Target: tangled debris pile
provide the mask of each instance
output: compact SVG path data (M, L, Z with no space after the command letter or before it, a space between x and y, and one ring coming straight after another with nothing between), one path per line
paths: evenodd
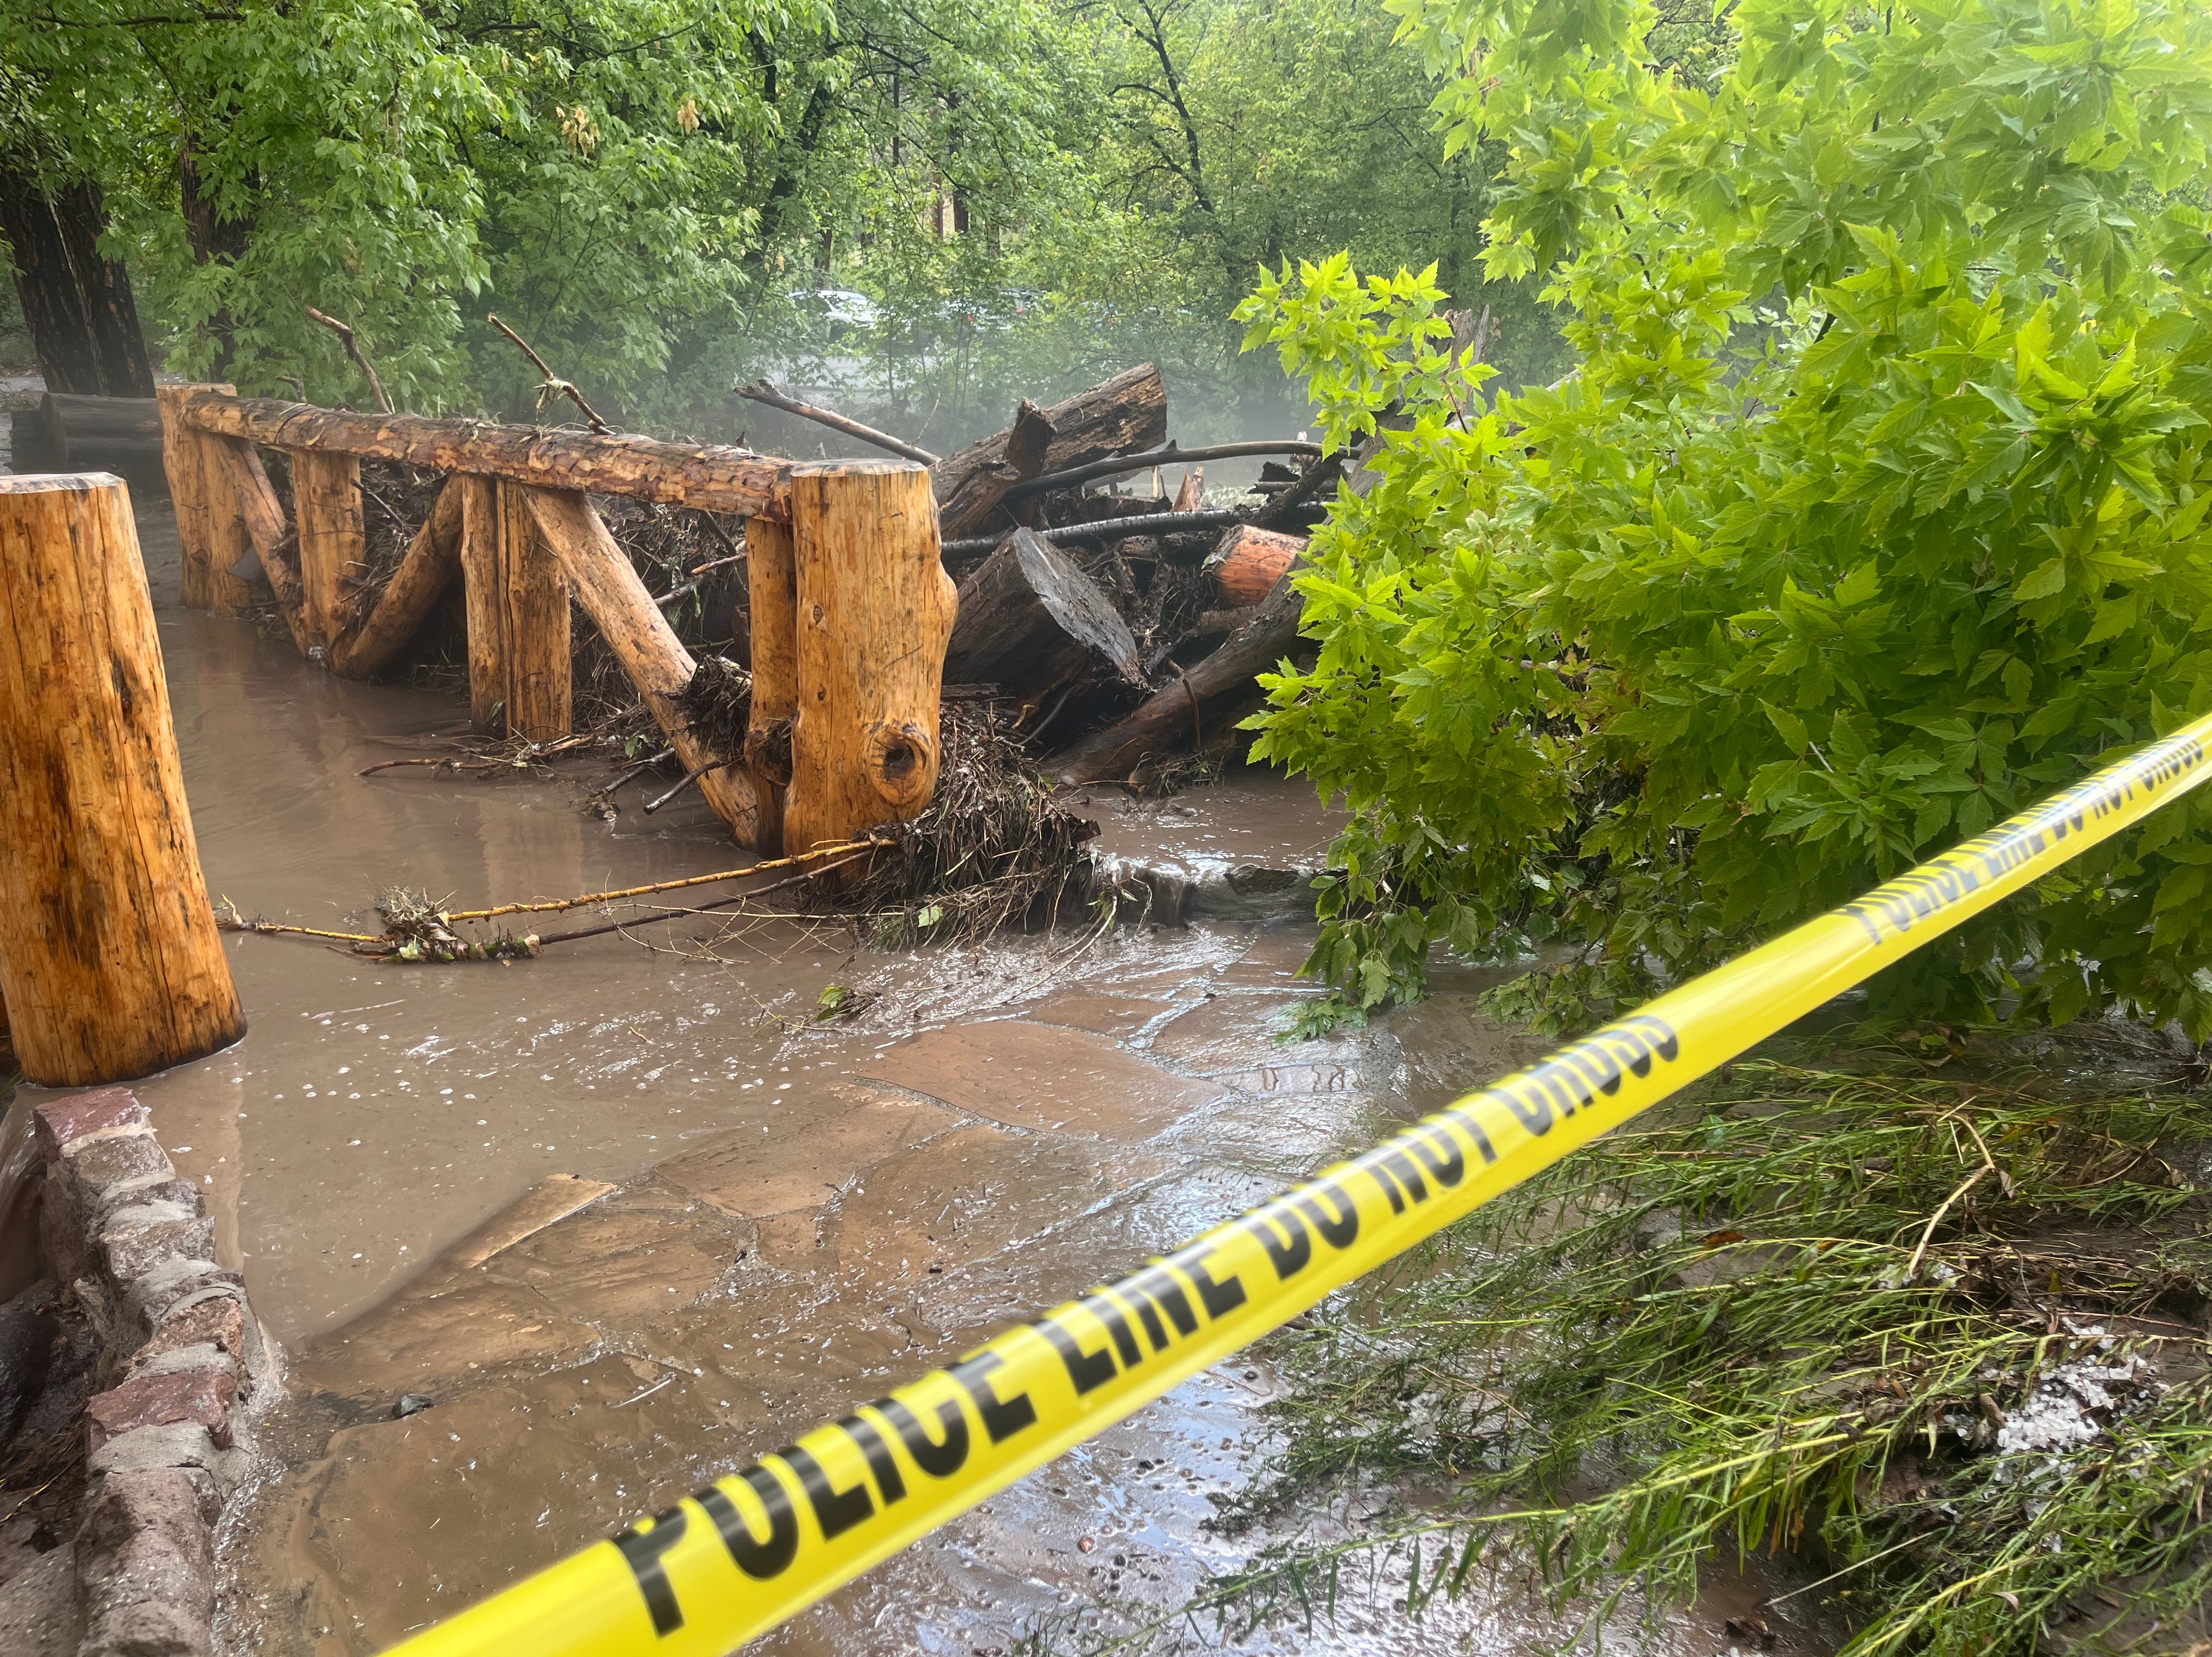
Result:
M967 939L1059 913L1068 899L1088 900L1092 862L1085 847L1099 833L1098 825L1075 814L1054 797L1053 785L1029 759L1018 740L999 725L993 705L946 702L940 725L942 756L937 791L929 805L914 820L884 826L891 843L873 858L864 877L838 898L839 907L867 918L879 943L889 947L919 939Z

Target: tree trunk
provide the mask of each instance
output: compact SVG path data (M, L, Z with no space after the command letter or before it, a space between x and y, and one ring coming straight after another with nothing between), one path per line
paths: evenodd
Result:
M939 495L940 538L949 540L983 528L994 517L1008 491L1018 483L1041 475L1056 434L1051 419L1026 398L1020 404L999 459L968 469L955 476L946 462L945 487L952 492Z
M182 780L152 605L124 488L83 478L0 477L0 986L26 1077L46 1087L119 1082L200 1057L237 1039L246 1024L206 892Z
M1038 472L1061 470L1130 450L1157 446L1165 441L1168 399L1158 366L1145 363L1042 411L1053 434ZM975 473L1012 461L1013 427L963 449L932 469L933 481L939 501L951 503L970 496L975 487ZM944 539L957 538L981 522L998 503L993 499L981 515L941 526Z
M940 756L939 713L944 663L958 601L943 567L929 476L921 467L893 462L842 462L795 467L791 476L797 580L799 710L793 732L793 774L785 804L784 840L787 853L854 839L878 824L916 816L934 792Z
M461 477L450 478L373 611L362 626L341 638L331 653L334 670L345 677L368 680L383 669L407 644L461 566L460 553L465 486ZM562 632L567 632L564 582Z
M696 667L628 559L580 491L530 490L526 499L541 534L565 569L577 604L597 627L688 771L738 756L713 753L690 731L675 701ZM743 845L754 845L758 811L750 778L735 763L705 772L698 784L706 800Z
M366 541L358 458L352 455L297 451L290 458L298 529L304 622L312 640L327 654L346 621L344 578L366 574Z
M1255 677L1275 670L1281 660L1298 650L1302 598L1291 588L1287 573L1246 621L1221 646L1117 723L1085 739L1056 758L1048 768L1065 783L1086 783L1125 779L1146 759L1199 747L1231 729L1261 699Z
M1025 720L1049 701L1051 718L1066 718L1071 730L1117 700L1122 707L1143 694L1145 682L1137 646L1125 622L1097 586L1068 560L1029 530L1018 530L959 587L958 613L945 660L945 673L954 683L994 683L1022 700Z
M638 436L544 430L461 420L333 410L266 398L240 398L212 387L195 386L184 404L190 422L204 429L249 439L267 446L388 459L424 470L498 476L545 489L606 493L738 515L786 517L788 510L783 476L790 464L731 447L665 443Z
M798 681L796 556L791 525L755 518L745 526L749 572L752 691L744 756L758 801L758 833L754 847L765 856L780 855L783 849L783 810L793 772L792 733L799 703Z
M96 243L106 227L100 190L84 179L52 195L28 174L0 167L0 230L12 248L16 288L42 376L48 391L130 398L150 398L155 389L127 274L121 264L100 256Z

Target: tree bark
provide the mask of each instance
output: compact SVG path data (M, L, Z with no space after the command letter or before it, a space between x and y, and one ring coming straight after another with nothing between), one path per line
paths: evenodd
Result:
M106 226L99 186L83 179L52 194L28 173L0 167L0 231L12 247L17 293L43 379L48 391L132 398L151 398L155 388L127 273L120 264L100 256L96 242Z
M996 683L1033 712L1051 700L1053 715L1079 721L1095 715L1103 701L1126 707L1146 689L1138 648L1126 624L1104 595L1079 568L1029 530L1018 530L959 586L957 618L945 657L945 674L956 683Z
M942 539L951 540L988 524L1011 489L1042 473L1056 433L1051 419L1026 398L1020 404L999 459L969 469L957 476L948 468L945 487L953 492L939 494L939 528Z
M201 385L185 401L188 420L199 428L249 439L270 447L391 459L422 469L504 477L538 488L607 493L739 515L787 517L787 494L782 478L790 464L731 447L665 443L634 435L601 435L403 415L385 416L328 410L266 398L240 398Z
M159 640L125 488L86 477L0 476L0 986L25 1075L41 1086L76 1086L124 1080L200 1057L239 1038L246 1024L206 891L181 775Z
M792 731L799 706L796 555L791 525L756 519L747 524L752 692L744 755L757 798L758 830L754 847L766 857L783 852L783 816L786 796L793 775Z
M784 839L787 853L857 838L878 824L916 816L933 794L940 757L939 713L944 662L958 600L944 572L929 474L920 467L894 462L842 462L796 467L791 477L797 580L799 709L793 731L793 770L785 804ZM858 877L857 864L842 876Z
M333 669L345 677L368 680L381 671L405 646L459 568L464 503L467 490L462 477L453 477L441 492L428 519L421 526L401 564L363 624L343 636L331 652ZM562 628L566 632L565 586Z
M1165 441L1167 411L1166 391L1157 366L1145 363L1042 411L1054 433L1038 472L1063 470L1131 449L1157 447ZM949 502L963 498L974 489L973 473L1011 461L1015 428L1010 428L968 447L931 469L938 500ZM988 508L983 515L941 525L945 539L958 538L988 517Z
M686 771L738 757L713 753L692 733L674 701L696 667L627 558L580 491L531 490L526 501L543 537L562 563L577 604L598 628L658 722ZM753 846L757 830L757 805L750 776L735 764L706 771L698 785L711 808L727 823L740 843Z
M304 622L312 640L327 654L346 621L343 579L366 574L366 542L358 458L354 455L301 451L291 454L293 488L298 523Z
M1272 671L1298 648L1302 601L1285 574L1249 617L1220 647L1181 676L1177 683L1155 695L1117 723L1086 738L1056 758L1048 768L1065 783L1087 783L1125 779L1146 758L1182 751L1228 730L1260 700L1256 675Z

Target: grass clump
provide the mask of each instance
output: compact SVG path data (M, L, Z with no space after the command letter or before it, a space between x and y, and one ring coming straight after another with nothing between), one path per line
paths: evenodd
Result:
M1316 1510L1325 1490L1357 1486L1380 1516L1351 1542L1281 1541L1209 1585L1193 1605L1242 1630L1333 1604L1355 1569L1401 1584L1408 1609L1503 1569L1529 1575L1595 1633L1636 1589L1651 1616L1688 1599L1716 1558L1765 1550L1796 1556L1849 1624L1848 1657L1999 1657L2051 1648L2202 1652L2203 1599L2212 1589L2212 1396L2201 1319L2212 1282L2196 1174L2206 1103L2181 1090L2079 1102L2022 1083L1855 1073L1765 1060L1739 1063L1692 1108L1587 1147L1275 1342L1291 1385L1276 1410L1287 1444L1273 1480L1228 1520L1231 1527Z

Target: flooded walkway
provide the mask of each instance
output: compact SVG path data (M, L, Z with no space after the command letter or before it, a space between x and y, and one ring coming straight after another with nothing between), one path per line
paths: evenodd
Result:
M1237 918L892 956L861 950L842 929L700 917L506 963L396 968L301 938L228 937L252 1029L234 1049L142 1084L162 1141L217 1214L217 1247L290 1357L292 1389L259 1429L271 1463L224 1540L219 1633L226 1650L335 1657L371 1653L1071 1294L1139 1264L1409 1114L1532 1056L1538 1045L1475 1012L1470 975L1425 1005L1354 1037L1279 1047L1311 925ZM341 931L373 931L376 891L401 884L469 904L570 895L735 866L744 860L701 807L605 822L578 809L591 779L456 780L416 768L356 775L464 722L451 696L333 681L250 626L176 610L173 533L160 507L142 513L189 789L210 888L253 915ZM1209 1531L1217 1498L1249 1479L1263 1451L1267 1375L1242 1360L1216 1369L858 1582L763 1643L783 1654L1007 1653L1039 1622L1099 1599L1164 1606L1255 1545ZM1200 879L1225 867L1295 867L1332 831L1304 787L1258 778L1156 807L1095 795L1111 853ZM1536 1631L1525 1611L1469 1601L1431 1613L1416 1636L1388 1608L1364 1607L1310 1632L1255 1636L1255 1651L1522 1650ZM812 1017L829 985L851 986L857 1011L825 1024ZM1680 1630L1684 1650L1716 1650L1711 1630Z

